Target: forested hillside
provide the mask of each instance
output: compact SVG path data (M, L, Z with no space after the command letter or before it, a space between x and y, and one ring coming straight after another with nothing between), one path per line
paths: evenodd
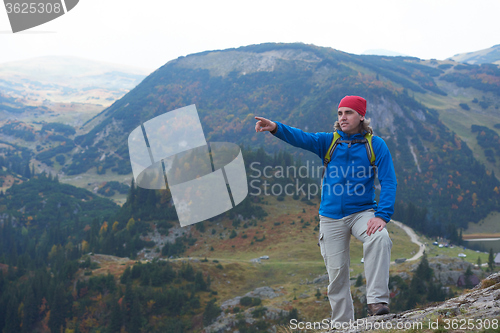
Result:
M33 174L28 168L24 178L0 195L0 327L3 332L56 332L63 328L73 332L90 332L106 328L106 332L120 332L123 327L128 332L184 332L199 329L210 324L220 313L220 307L215 304L217 292L211 289L211 276L220 284L222 265L206 260L202 263L167 262L157 259L146 264L134 261L141 250L153 247L156 243L143 237L153 230L165 235L178 223L169 191L150 191L135 187L133 183L128 192L127 202L121 207L108 200L77 187L59 183L58 179L44 174ZM260 202L260 198L250 196L235 209L196 226L196 230L205 234L205 225L218 223L224 219L233 219L233 228L238 228L240 217L258 226L268 213L252 202ZM161 255L166 258L183 255L188 248L194 246L197 240L189 234L176 236L175 241L162 243ZM245 150L246 162L267 161L282 166L288 163L297 164L289 154L267 155L261 150L255 152ZM290 320L286 311L278 318L266 321L259 320L253 327L265 327ZM105 254L125 258L121 267L101 261ZM107 267L107 274L92 275L102 266ZM256 314L263 313L267 310L261 306ZM255 299L252 304L259 305L261 299ZM243 330L247 323L239 323ZM3 163L10 167L16 164ZM250 305L241 305L245 310ZM220 237L212 232L213 238Z

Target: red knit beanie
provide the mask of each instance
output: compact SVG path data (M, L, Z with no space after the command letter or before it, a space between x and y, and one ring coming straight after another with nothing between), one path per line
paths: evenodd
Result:
M345 96L340 102L338 107L348 107L354 110L360 114L361 116L365 116L366 112L366 107L367 103L365 99L361 97L357 96Z

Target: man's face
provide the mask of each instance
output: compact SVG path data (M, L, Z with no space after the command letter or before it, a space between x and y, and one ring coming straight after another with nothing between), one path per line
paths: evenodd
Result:
M358 133L359 129L359 125L362 120L364 120L364 116L362 116L354 110L348 107L340 107L338 110L338 119L341 129L345 133L350 134L354 134Z

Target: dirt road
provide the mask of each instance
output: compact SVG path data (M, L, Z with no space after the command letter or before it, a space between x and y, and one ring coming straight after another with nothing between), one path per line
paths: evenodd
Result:
M407 261L413 261L417 260L421 257L422 257L426 247L425 246L424 244L420 242L418 237L414 231L409 227L400 222L392 220L391 223L393 223L402 229L407 233L411 240L411 242L417 244L419 247L419 251L411 258L407 259Z

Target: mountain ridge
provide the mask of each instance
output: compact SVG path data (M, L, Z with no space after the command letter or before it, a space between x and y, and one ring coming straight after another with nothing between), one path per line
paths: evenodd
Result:
M457 54L447 59L462 63L473 64L477 64L490 63L500 65L500 43L489 48L477 51L463 53Z

